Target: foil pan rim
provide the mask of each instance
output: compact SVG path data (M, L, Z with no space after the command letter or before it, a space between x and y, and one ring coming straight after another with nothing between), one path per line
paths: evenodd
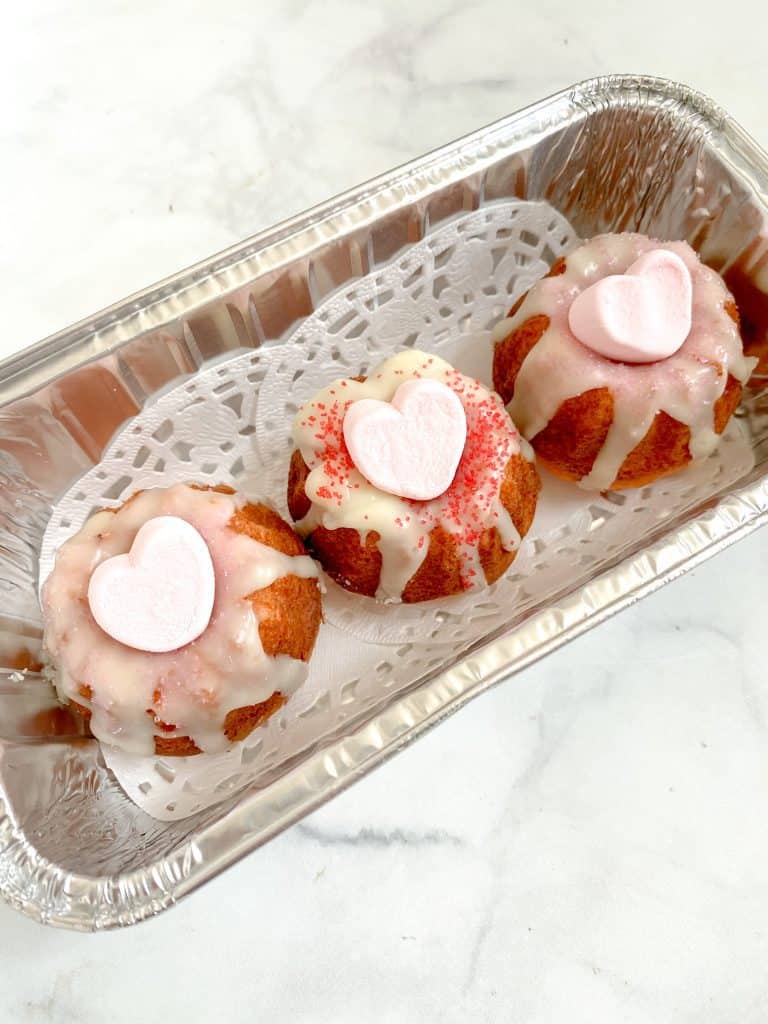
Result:
M302 248L311 253L313 238L322 223L325 232L366 225L373 216L372 199L381 202L388 191L391 206L397 205L399 191L406 191L410 199L429 194L437 185L431 172L439 166L441 184L463 173L465 153L482 141L487 150L482 158L471 157L478 169L507 149L511 154L532 141L532 120L546 111L560 123L590 116L583 99L617 105L617 99L684 109L706 135L728 132L745 150L752 170L756 162L763 163L763 187L768 191L768 154L713 100L697 90L665 78L647 75L618 74L591 78L564 89L293 216L121 300L0 361L0 405L24 396L80 363L108 354L127 340L179 318L237 288L246 278L265 271L265 260L273 270ZM67 359L74 348L85 349L80 358ZM382 215L381 207L374 212L377 218Z
M166 909L186 894L317 807L476 696L768 522L768 474L756 481L724 497L704 513L670 529L639 553L617 563L592 580L496 638L482 641L448 670L440 672L401 697L372 720L314 752L267 788L247 795L221 819L188 838L171 853L139 871L94 878L66 870L40 856L23 837L0 791L0 893L13 907L42 922L80 930L95 930L132 924ZM252 238L0 363L0 403L21 396L62 373L111 350L127 340L237 287L268 260L279 260L282 245L294 258L302 245L310 252L318 229L345 231L374 217L370 196L389 209L465 174L469 166L485 167L502 151L514 152L553 126L588 116L583 99L609 106L634 101L668 106L697 121L708 142L737 164L744 177L758 189L763 207L768 205L768 155L719 107L703 95L676 83L647 76L619 75L588 80L563 91Z
M314 752L265 790L248 795L220 820L184 842L177 850L147 868L116 876L95 878L58 868L32 849L17 829L11 814L0 795L0 893L10 905L41 922L88 932L133 924L165 910L202 883L295 823L471 700L514 675L548 653L578 637L768 522L768 475L758 483L722 498L717 506L636 555L630 557L491 642L483 642L451 668L441 672L329 747ZM30 895L31 881L45 877L45 906ZM211 855L221 834L225 829L231 843L225 854Z

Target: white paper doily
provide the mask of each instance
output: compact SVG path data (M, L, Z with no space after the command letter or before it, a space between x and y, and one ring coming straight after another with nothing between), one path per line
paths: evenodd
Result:
M137 489L186 481L230 484L254 499L268 500L286 516L285 498L292 418L300 405L336 377L362 374L394 350L410 345L435 352L490 385L491 329L513 302L578 240L565 220L545 203L506 202L492 205L447 223L392 262L328 298L284 343L242 352L210 366L156 398L120 430L97 465L71 487L55 506L40 552L40 579L46 579L58 547L97 509L121 503ZM268 723L227 754L186 758L138 758L104 747L104 757L129 797L150 814L165 821L182 818L211 805L250 784L263 781L285 761L387 702L428 672L453 661L460 650L494 632L556 592L591 576L624 548L674 514L734 482L751 469L752 452L735 423L731 423L716 454L680 474L643 489L599 496L546 476L533 527L508 575L489 589L426 605L387 606L347 593L330 582L324 603L325 618L305 686Z

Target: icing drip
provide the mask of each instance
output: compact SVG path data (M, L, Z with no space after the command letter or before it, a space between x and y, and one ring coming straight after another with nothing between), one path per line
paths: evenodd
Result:
M531 316L544 313L551 322L525 359L518 374L509 411L524 437L532 439L546 427L564 401L593 389L608 388L613 396L614 417L604 444L589 474L578 483L581 488L601 490L611 486L627 456L646 434L656 415L662 411L690 428L690 455L697 460L715 449L718 439L714 426L714 406L726 387L728 375L745 384L756 361L744 356L739 330L723 306L732 298L720 276L700 262L694 251L684 242L657 242L638 234L600 235L568 254L565 273L538 281L514 316L501 321L494 330L494 341L501 341ZM608 274L622 274L641 254L660 249L675 253L686 264L692 280L692 328L677 353L659 362L627 364L606 359L579 342L569 328L569 310L576 296Z
M400 601L404 589L427 556L430 532L439 525L456 538L462 583L467 590L486 585L477 545L484 530L496 526L506 551L518 548L521 539L500 499L500 488L509 459L520 451L520 439L498 396L438 358L413 349L398 353L375 368L364 383L349 379L336 381L300 409L294 421L293 438L310 471L304 487L312 508L296 529L305 536L321 525L327 529L350 528L358 532L364 544L368 533L376 531L382 560L377 599L387 601ZM403 498L378 490L355 468L343 439L343 420L350 403L366 398L389 402L404 379L430 378L449 386L460 399L467 417L467 442L451 486L440 496L427 502Z
M181 483L169 488L143 491L118 510L97 512L57 553L56 563L42 590L46 650L54 665L54 681L61 700L73 700L92 711L90 729L100 741L144 756L154 752L154 736L190 736L203 752L219 752L230 745L222 729L228 712L262 702L277 691L289 698L307 677L306 663L284 655L269 657L262 648L258 620L248 596L287 575L316 579L317 567L309 556L288 556L233 530L228 523L245 502L240 496L193 489ZM142 524L160 515L178 516L193 525L208 545L215 571L216 593L210 623L198 639L178 650L166 653L149 653L125 647L102 631L91 615L86 592L93 569L108 558L127 552ZM152 708L162 722L176 726L173 731L161 730L147 710Z

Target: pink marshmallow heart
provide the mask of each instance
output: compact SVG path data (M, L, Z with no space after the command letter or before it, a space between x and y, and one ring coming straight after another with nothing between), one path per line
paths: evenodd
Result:
M153 653L169 652L185 646L203 633L211 618L215 593L215 576L211 556L203 537L191 524L176 516L159 516L148 521L139 529L129 553L111 557L96 567L89 582L88 598L91 611L98 625L115 640L138 650Z
M576 297L569 310L569 325L572 332L583 345L612 360L628 363L648 363L668 358L680 349L692 328L692 284L689 270L682 259L668 250L659 249L648 252L636 260L623 275L609 275L587 288Z
M344 439L355 466L369 482L380 490L402 497L418 500L430 500L444 493L451 485L464 449L467 429L465 411L456 393L437 380L416 379L401 383L390 403L373 399L362 399L352 404L347 411L343 425Z

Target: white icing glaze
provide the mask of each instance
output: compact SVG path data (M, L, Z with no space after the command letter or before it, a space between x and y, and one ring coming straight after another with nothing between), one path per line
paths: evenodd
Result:
M54 680L61 700L72 700L91 709L91 732L103 742L137 754L153 754L155 736L190 736L203 752L218 752L230 746L222 727L229 711L261 703L277 691L289 698L307 677L306 663L284 655L270 657L264 652L259 633L259 622L248 596L287 575L316 579L319 571L309 555L288 556L231 529L228 522L246 502L240 496L200 490L181 484L142 492L116 512L107 510L94 514L77 534L59 548L54 568L42 589L45 649L54 667ZM141 525L159 515L179 516L197 529L208 546L215 570L216 594L210 623L200 637L185 647L169 653L148 653L125 647L102 631L92 617L86 596L92 571L106 559L128 551ZM176 726L173 732L159 729L148 709L152 709L161 721ZM80 687L90 687L91 697L84 696Z
M521 539L500 498L500 488L509 458L521 451L519 437L499 397L439 358L413 349L396 354L372 370L364 383L349 379L335 381L300 409L294 421L293 438L310 471L304 486L312 508L296 528L306 537L320 524L327 529L350 528L358 532L363 544L370 531L376 531L382 560L377 599L387 601L399 601L406 586L427 555L430 532L439 525L456 538L462 582L466 590L486 586L478 549L479 536L489 527L497 527L505 550L516 550ZM459 396L467 416L467 442L453 482L444 494L430 501L417 501L382 492L367 481L352 463L342 436L343 418L350 403L366 398L389 402L404 379L432 378L450 387Z
M549 326L522 363L508 409L523 435L530 440L546 427L564 401L596 388L608 388L613 395L614 411L612 426L589 474L578 483L582 488L602 490L611 486L627 456L643 437L661 410L690 428L690 454L695 459L708 455L719 441L714 429L714 407L725 388L729 374L742 384L748 379L756 361L744 356L739 331L723 306L732 298L720 276L701 263L687 242L657 242L642 235L629 233L597 236L568 255L565 273L540 280L531 290L515 315L500 322L494 330L494 342L501 341L530 317L541 313L549 317ZM661 248L680 256L690 272L693 288L691 331L680 349L666 360L634 365L610 361L580 343L569 328L569 309L576 296L606 275L623 273L641 254Z

